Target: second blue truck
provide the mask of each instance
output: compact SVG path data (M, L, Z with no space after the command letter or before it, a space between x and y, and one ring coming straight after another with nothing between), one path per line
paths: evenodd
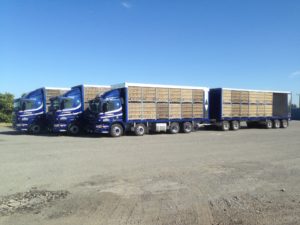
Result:
M50 99L50 107L47 116L49 123L49 130L56 133L63 132L67 132L73 135L77 135L85 129L86 123L86 113L88 109L88 104L89 100L94 99L98 95L110 89L110 86L90 85L78 85L73 87L67 92L60 96L55 97Z

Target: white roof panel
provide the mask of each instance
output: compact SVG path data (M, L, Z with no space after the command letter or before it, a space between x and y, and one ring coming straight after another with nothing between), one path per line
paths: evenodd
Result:
M173 88L190 89L197 89L208 90L210 89L206 87L192 86L187 86L171 85L153 84L134 83L130 83L127 82L123 83L117 84L110 86L113 88L111 89L122 88L131 86L146 87L151 87L168 88Z
M105 88L109 88L112 86L108 85L92 85L88 84L84 84L81 86L88 87L101 87L99 88L103 87ZM76 85L79 86L81 85Z
M72 88L66 88L52 87L45 87L46 90L69 90Z
M265 90L261 90L245 89L229 88L219 88L225 90L241 91L245 91L258 92L266 92L279 93L283 93L290 94L293 92L287 91L279 91Z

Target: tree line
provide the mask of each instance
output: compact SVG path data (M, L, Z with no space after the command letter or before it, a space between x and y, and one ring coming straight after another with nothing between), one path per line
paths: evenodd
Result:
M13 103L14 99L14 95L10 93L0 93L0 122L10 123L12 121Z

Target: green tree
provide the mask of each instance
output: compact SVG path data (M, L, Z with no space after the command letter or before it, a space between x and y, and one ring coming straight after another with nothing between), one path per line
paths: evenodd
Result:
M5 94L0 93L0 122L11 122L12 118L13 106L14 95L13 95L9 93L3 93Z

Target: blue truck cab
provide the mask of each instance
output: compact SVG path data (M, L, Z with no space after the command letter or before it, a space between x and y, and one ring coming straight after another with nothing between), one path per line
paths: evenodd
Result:
M164 132L168 131L173 134L182 131L188 133L201 124L209 122L208 109L208 88L164 85L138 84L129 83L121 83L123 84L112 85L112 90L106 92L91 101L90 100L89 112L92 123L93 132L103 134L109 134L113 137L117 137L122 136L126 131L133 131L136 135L141 136L148 132ZM186 103L184 97L177 98L177 102L170 97L173 90L180 94L181 89L193 94L195 90L200 92L200 98L195 101L192 98ZM130 97L135 95L135 89L140 94L140 98L134 99ZM160 100L163 95L161 91L165 91L164 93L165 99ZM185 111L190 109L189 116ZM196 105L198 110L196 115ZM179 111L174 111L173 107ZM195 107L195 113L192 112ZM149 98L150 94L153 97ZM165 94L167 90L168 94ZM135 108L137 105L138 109Z
M19 131L23 131L36 134L46 129L48 124L47 120L46 115L48 109L49 99L53 94L60 94L67 89L61 88L55 88L43 87L30 92L26 94L22 97L20 99L16 99L14 103L15 105L13 124L14 128Z
M88 101L93 98L98 94L100 94L104 91L108 90L110 86L90 85L78 85L73 87L67 92L60 96L55 97L50 99L50 106L48 114L47 112L47 117L50 123L49 130L54 133L63 132L67 132L73 135L76 135L83 131L85 126L86 126L85 113L87 109Z

